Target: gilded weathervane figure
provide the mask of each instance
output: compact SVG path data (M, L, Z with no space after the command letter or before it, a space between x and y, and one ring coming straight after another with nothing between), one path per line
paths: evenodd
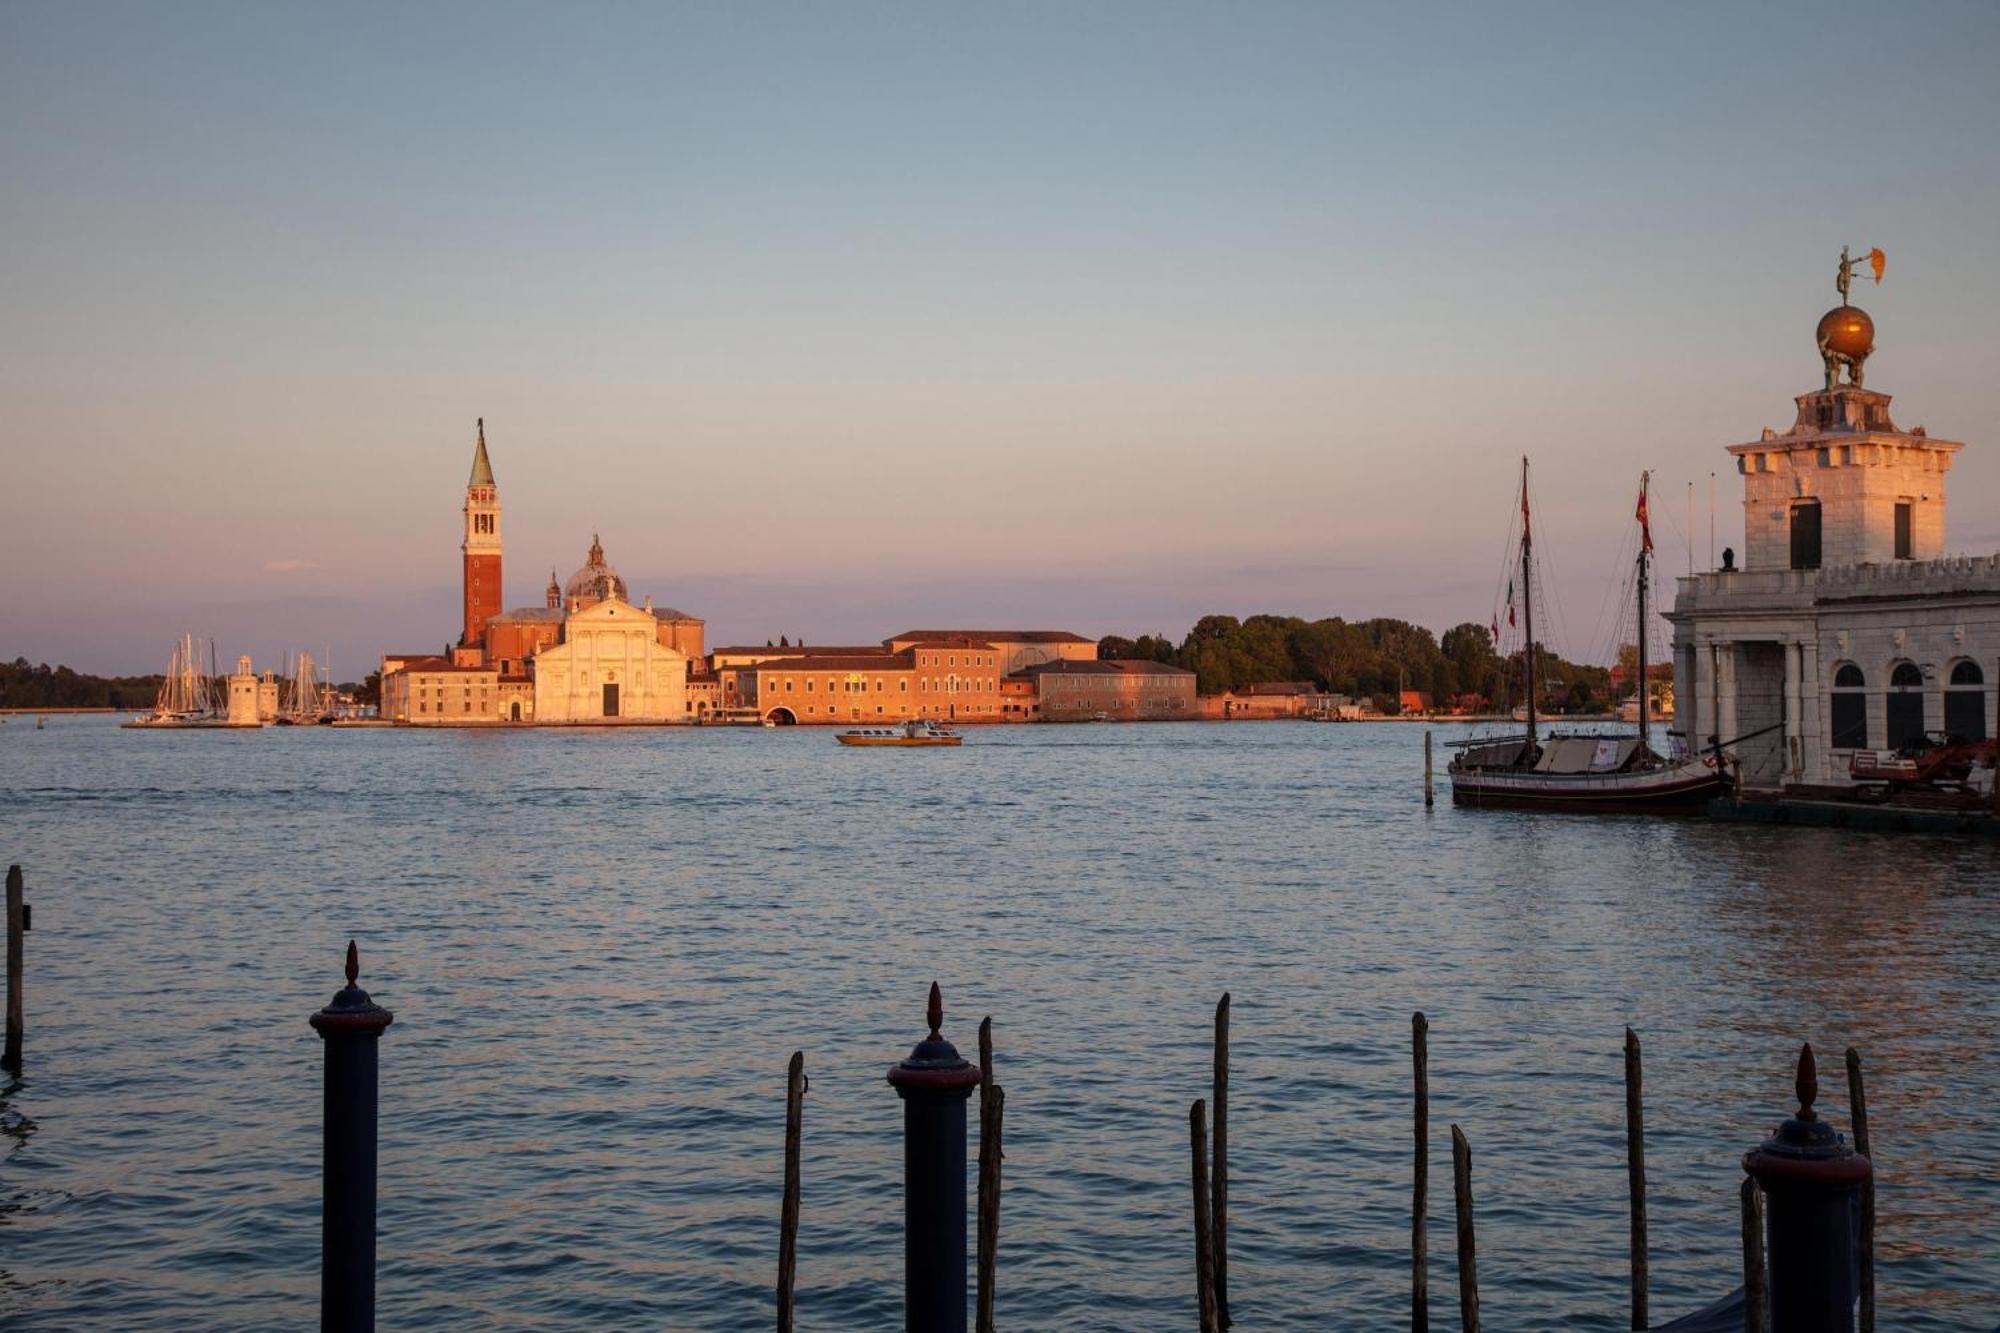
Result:
M1830 391L1838 386L1841 366L1847 366L1849 383L1858 388L1863 386L1863 363L1873 349L1873 324L1866 312L1850 304L1849 295L1855 266L1859 261L1850 256L1850 248L1844 245L1837 270L1836 287L1841 297L1841 305L1821 317L1817 332L1817 341L1825 369L1825 388ZM1878 248L1872 248L1865 258L1878 285L1885 269L1885 254Z
M1844 246L1839 262L1836 283L1843 307L1849 304L1849 294L1854 268L1858 261L1850 257L1850 247ZM1866 259L1873 271L1874 281L1879 285L1885 269L1885 254L1879 248L1871 249Z

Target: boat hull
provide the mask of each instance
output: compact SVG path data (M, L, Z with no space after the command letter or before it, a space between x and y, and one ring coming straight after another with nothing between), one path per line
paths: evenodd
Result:
M843 734L836 737L840 744L859 747L918 747L959 746L963 738L956 736L914 738L900 737L877 737L851 736Z
M1552 774L1520 769L1455 768L1449 772L1454 804L1470 807L1549 810L1594 813L1703 813L1709 800L1723 793L1723 780L1710 765L1698 760L1670 767L1636 772Z

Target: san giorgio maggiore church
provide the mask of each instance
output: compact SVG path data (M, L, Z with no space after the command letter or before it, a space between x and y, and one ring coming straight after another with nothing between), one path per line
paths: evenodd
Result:
M503 610L501 505L481 422L463 508L463 630L456 644L443 654L385 654L381 662L381 717L410 724L525 723L650 723L692 721L709 708L705 679L689 669L703 661L705 622L676 609L633 604L626 582L607 561L600 541L594 537L584 564L561 584L552 571L543 606Z
M1722 569L1681 579L1672 613L1676 707L1689 744L1706 748L1719 743L1737 759L1746 788L1844 784L1856 750L1893 749L1938 733L1976 741L1996 734L1995 688L2000 672L2000 556L1946 556L1946 476L1963 444L1893 423L1889 395L1864 387L1864 363L1874 347L1874 325L1867 313L1847 303L1850 265L1844 254L1838 283L1843 303L1823 316L1816 335L1826 374L1822 388L1798 396L1791 428L1727 447L1743 480L1746 555L1739 569L1726 551Z

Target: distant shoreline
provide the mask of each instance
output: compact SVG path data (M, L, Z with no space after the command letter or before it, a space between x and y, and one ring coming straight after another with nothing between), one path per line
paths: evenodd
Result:
M0 707L0 715L102 714L107 713L140 713L152 711L148 708L102 706L71 706L13 707Z

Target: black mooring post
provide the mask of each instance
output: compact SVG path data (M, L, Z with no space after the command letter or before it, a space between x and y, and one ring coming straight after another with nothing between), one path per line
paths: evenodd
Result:
M1852 1333L1858 1289L1857 1220L1859 1190L1872 1176L1872 1164L1812 1110L1817 1094L1816 1064L1809 1044L1800 1053L1796 1082L1799 1107L1761 1146L1745 1155L1742 1165L1760 1186L1765 1199L1766 1231L1765 1253L1771 1333Z
M1628 1190L1630 1218L1631 1329L1643 1331L1650 1327L1648 1226L1644 1142L1642 1067L1642 1048L1634 1031L1628 1026L1625 1030L1624 1066L1625 1072Z
M905 1172L905 1326L907 1333L964 1333L967 1323L967 1190L966 1109L969 1095L981 1083L981 1072L941 1036L943 1009L940 988L933 982L928 1005L929 1036L915 1046L909 1058L890 1070L887 1078L904 1102Z
M358 950L350 940L345 967L347 986L308 1020L324 1041L324 1117L321 1329L327 1333L372 1333L374 1327L377 1143L378 1039L394 1017L358 987Z
M22 1066L24 1035L24 937L28 922L28 909L23 899L24 889L22 867L17 864L9 866L5 882L6 972L5 1050L0 1052L0 1069L18 1073Z

